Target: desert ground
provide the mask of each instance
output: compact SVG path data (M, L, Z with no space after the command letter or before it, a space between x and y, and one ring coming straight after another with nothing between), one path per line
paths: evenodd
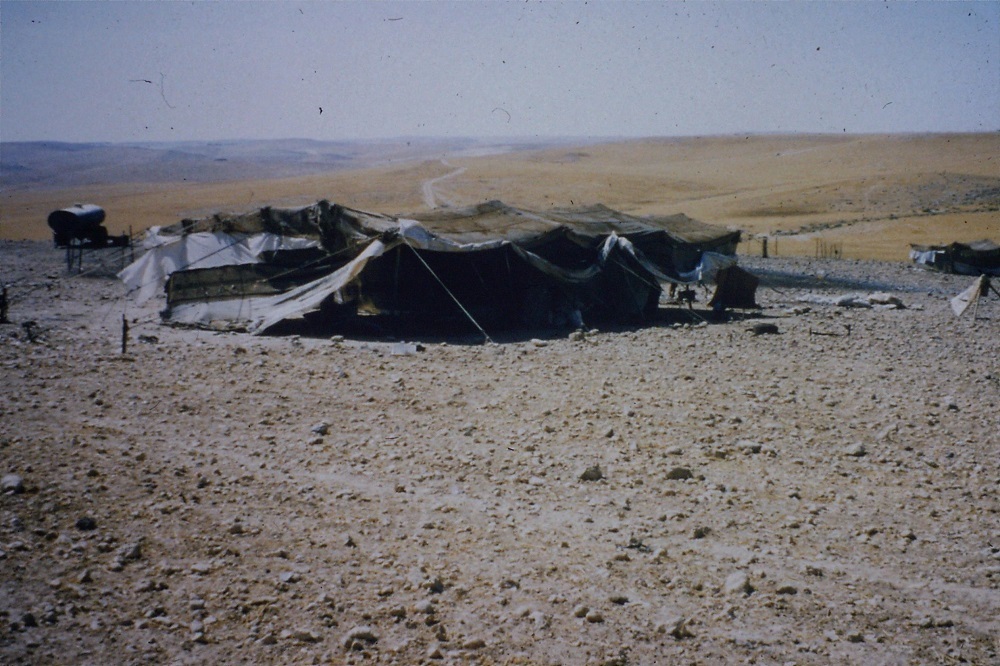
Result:
M993 294L959 318L948 305L972 278L922 271L902 261L907 242L995 237L998 139L986 134L948 156L947 137L846 138L751 138L744 153L732 138L698 174L693 145L648 142L441 159L277 182L209 183L201 190L123 188L105 207L117 223L171 223L200 207L233 210L248 187L257 202L329 199L367 210L396 212L493 198L524 206L602 203L631 212L676 213L778 237L779 256L763 259L749 246L740 263L761 278L757 311L712 319L701 288L693 311L664 301L658 318L644 326L525 332L485 344L463 338L259 337L162 326L156 301L136 306L113 276L117 255L88 255L85 275L66 274L63 255L47 241L45 191L6 192L0 278L9 287L11 323L0 325L0 477L0 662L14 664L840 664L997 664L1000 656L1000 298ZM814 235L844 244L842 258L813 258ZM810 211L773 217L759 213L808 196ZM869 140L904 157L862 164ZM896 183L863 205L859 197L875 184ZM838 191L827 177L839 173L851 184ZM786 162L782 178L757 173ZM688 166L667 170L668 152ZM594 195L604 176L615 186ZM169 208L170 220L144 215Z

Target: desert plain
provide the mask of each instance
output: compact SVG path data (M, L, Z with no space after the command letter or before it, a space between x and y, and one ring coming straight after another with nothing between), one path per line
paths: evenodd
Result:
M11 323L0 325L0 476L0 661L13 664L842 664L996 664L1000 656L1000 298L993 294L959 318L948 304L972 279L920 270L905 262L909 244L1000 237L1000 136L986 135L723 137L613 142L411 156L306 175L238 180L154 178L4 186L0 235L0 279L9 289ZM113 276L117 257L88 255L85 275L69 274L44 225L47 212L78 200L102 204L114 233L213 212L313 202L323 198L367 211L396 213L496 199L524 208L600 203L631 213L687 215L746 232L740 264L761 277L757 311L710 318L703 288L693 311L664 301L658 318L644 325L511 333L490 344L464 338L265 337L165 327L158 320L161 301L133 304ZM771 257L761 258L761 235L768 237ZM121 348L123 318L129 325L127 349Z

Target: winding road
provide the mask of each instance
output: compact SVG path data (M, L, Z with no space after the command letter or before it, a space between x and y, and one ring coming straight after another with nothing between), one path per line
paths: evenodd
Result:
M439 200L441 205L448 206L453 204L453 202L435 193L435 188L437 184L444 180L458 176L466 171L466 167L459 167L446 174L435 178L426 180L422 185L423 197L426 206L433 209L439 207ZM440 161L444 166L453 167L444 158Z

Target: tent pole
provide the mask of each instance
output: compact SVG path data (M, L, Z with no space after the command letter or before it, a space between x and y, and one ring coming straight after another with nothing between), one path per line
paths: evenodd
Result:
M393 323L394 334L398 339L399 335L401 318L400 309L399 286L399 276L402 252L401 248L397 247L396 252L394 270L393 301L394 314Z

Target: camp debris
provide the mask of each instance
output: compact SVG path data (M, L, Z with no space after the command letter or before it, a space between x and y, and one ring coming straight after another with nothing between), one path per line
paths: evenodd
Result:
M471 322L475 327L512 328L577 327L597 321L638 321L658 307L661 285L712 282L725 275L715 298L721 307L753 307L756 278L734 266L740 232L700 223L685 216L636 217L602 206L531 211L495 201L462 208L449 208L401 217L369 213L324 201L296 209L264 208L244 215L215 216L148 231L145 255L119 274L131 293L144 300L165 290L168 303L162 315L167 322L205 326L239 326L255 333L269 332L282 322L299 319L330 325L351 317L381 315L413 322Z
M999 297L1000 293L992 285L990 279L987 275L980 275L969 287L951 299L950 303L952 310L957 317L963 315L970 306L974 306L974 319L976 319L979 300L987 297L991 290Z
M965 243L956 242L946 245L911 245L910 259L919 266L946 272L967 275L987 275L1000 276L1000 245L987 239Z

